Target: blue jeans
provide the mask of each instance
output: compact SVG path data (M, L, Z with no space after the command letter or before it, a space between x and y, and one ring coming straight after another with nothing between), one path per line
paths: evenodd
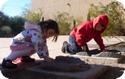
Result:
M81 47L78 46L76 42L74 37L70 36L69 37L68 41L69 45L68 48L70 53L74 54L80 51L82 51Z

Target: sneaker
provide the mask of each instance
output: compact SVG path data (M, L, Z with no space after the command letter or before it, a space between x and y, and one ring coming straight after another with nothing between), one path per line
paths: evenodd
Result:
M35 59L31 58L28 56L23 56L21 59L22 62L26 63L31 62L35 62Z
M68 46L68 42L66 41L65 41L64 40L62 48L61 47L61 51L64 53L67 53Z
M17 68L17 65L13 63L12 62L11 60L7 60L3 59L2 66L4 68L12 69Z

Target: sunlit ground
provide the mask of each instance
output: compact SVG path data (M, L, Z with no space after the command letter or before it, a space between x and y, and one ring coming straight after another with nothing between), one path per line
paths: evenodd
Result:
M2 73L0 71L0 79L9 79L5 77L4 77Z

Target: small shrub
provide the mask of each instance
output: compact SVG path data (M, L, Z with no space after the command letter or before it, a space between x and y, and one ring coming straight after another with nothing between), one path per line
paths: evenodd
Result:
M11 36L12 30L9 26L2 26L0 30L0 37L7 37Z
M65 34L69 34L70 30L71 30L71 26L73 21L72 22L73 18L70 16L68 15L70 14L63 12L65 13L59 13L55 18L55 19L59 25L60 30L60 34L65 35Z
M41 18L43 15L43 13L41 9L39 9L38 12L33 12L29 10L26 10L24 14L24 18L29 21L36 23L40 22Z
M97 5L99 6L92 4L89 10L88 16L88 20L92 19L101 14L106 13L108 16L110 21L108 29L102 34L104 35L108 35L112 36L117 35L125 35L125 25L124 27L125 23L125 11L122 4L116 1L112 2L105 6L103 5Z

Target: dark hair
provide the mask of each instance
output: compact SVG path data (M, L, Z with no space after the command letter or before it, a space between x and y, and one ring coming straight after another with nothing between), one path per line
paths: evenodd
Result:
M54 36L52 41L57 41L57 40L59 33L59 28L57 22L51 19L43 21L42 21L37 24L40 25L42 32L45 32L49 29L53 29L55 32L56 33L55 36Z

